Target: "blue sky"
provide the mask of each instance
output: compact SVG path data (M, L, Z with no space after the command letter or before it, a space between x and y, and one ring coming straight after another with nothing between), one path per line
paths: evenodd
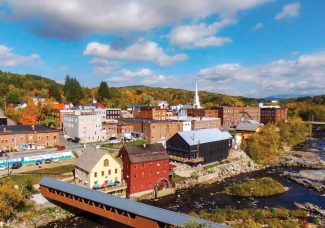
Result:
M177 1L167 0L158 2L149 0L136 1L100 0L90 2L86 0L47 0L11 1L0 0L0 70L5 71L43 75L63 83L66 74L76 77L84 86L97 86L101 80L106 80L110 86L141 85L193 89L197 80L200 90L204 90L221 93L254 97L264 97L276 94L295 94L304 95L325 94L325 1L319 0L310 1L306 0L295 1L267 0L203 0L197 1L181 0Z

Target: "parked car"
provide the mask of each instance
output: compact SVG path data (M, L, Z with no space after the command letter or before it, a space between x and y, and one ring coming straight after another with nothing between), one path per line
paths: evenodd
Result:
M45 162L45 164L50 164L51 163L51 159L46 159Z
M55 158L52 160L54 163L59 162L59 159L57 158Z
M18 168L22 167L22 163L20 162L16 162L12 164L12 169L20 169Z
M37 160L36 163L36 165L41 165L42 163L42 161L41 160Z
M0 166L0 171L3 171L7 169L7 166Z
M64 146L59 146L57 149L57 151L61 151L67 148Z
M71 142L75 143L79 143L80 142L80 138L76 138L78 137L74 138Z
M70 138L67 138L67 141L72 142L72 138L68 137Z
M109 143L119 143L120 141L118 138L114 137L110 137L109 139Z

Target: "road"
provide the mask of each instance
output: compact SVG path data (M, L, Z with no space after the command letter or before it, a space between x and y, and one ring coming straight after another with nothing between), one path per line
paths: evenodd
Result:
M11 169L10 167L10 175L13 175L30 171L38 170L42 168L51 168L66 165L75 164L76 159L72 158L73 159L64 159L57 162L53 162L49 164L44 164L44 162L41 168L40 168L34 164L24 164L21 168L17 169ZM3 170L5 171L0 171L0 177L4 177L8 175L8 170Z

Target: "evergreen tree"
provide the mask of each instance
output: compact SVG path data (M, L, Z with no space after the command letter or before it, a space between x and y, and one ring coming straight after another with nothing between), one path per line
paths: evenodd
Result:
M62 100L61 94L58 87L56 86L58 85L52 84L51 84L48 91L49 95L49 97L50 97L54 98L57 102L61 102Z
M76 78L73 78L68 75L67 75L65 80L64 91L65 96L67 101L71 102L75 105L79 105L80 104L80 100L84 97L83 93L82 88L79 82Z
M105 99L109 99L110 95L109 97L109 89L107 83L108 82L102 81L100 84L100 85L98 89L97 95L97 99L99 102L103 102Z

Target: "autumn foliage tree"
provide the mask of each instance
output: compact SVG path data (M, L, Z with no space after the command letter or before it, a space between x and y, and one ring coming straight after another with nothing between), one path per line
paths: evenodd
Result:
M22 110L21 116L20 119L20 123L24 125L37 125L38 123L37 114L36 110L37 108L33 101L29 101L26 108Z

